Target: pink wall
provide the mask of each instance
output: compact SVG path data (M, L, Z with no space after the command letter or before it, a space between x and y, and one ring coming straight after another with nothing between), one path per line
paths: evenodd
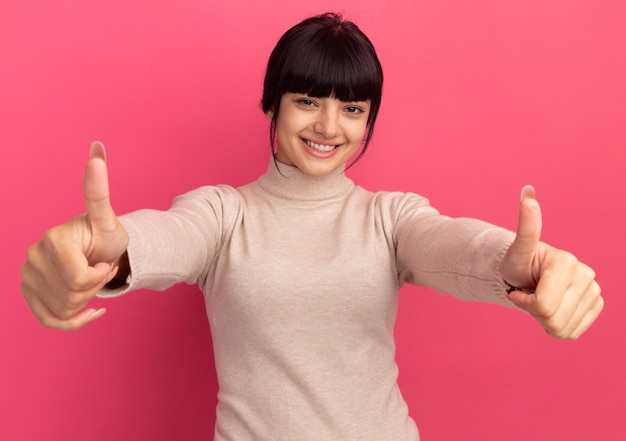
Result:
M350 174L369 189L411 190L429 196L434 205L450 215L476 216L514 229L519 189L525 183L535 184L544 209L544 240L573 251L597 270L607 305L598 323L577 343L548 339L533 320L521 313L485 305L466 304L413 287L403 290L397 329L401 385L425 440L617 440L626 432L626 337L623 257L626 190L626 4L621 0L440 1L360 0L301 2L287 1L169 2L110 0L106 2L9 0L0 5L0 197L2 201L0 327L0 440L209 440L212 435L216 386L209 331L200 295L194 287L178 286L164 293L139 292L116 300L95 301L109 310L105 317L75 334L46 330L36 322L19 294L19 269L27 246L40 238L45 229L82 211L81 179L90 141L103 140L108 148L113 202L119 214L142 207L166 208L175 195L203 184L248 182L267 166L267 124L258 108L265 60L281 32L302 18L327 10L340 10L359 23L376 44L387 76L378 132L368 155Z

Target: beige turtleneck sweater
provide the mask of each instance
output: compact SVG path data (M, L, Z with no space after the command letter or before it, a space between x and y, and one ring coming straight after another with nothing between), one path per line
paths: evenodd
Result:
M308 177L296 168L271 162L266 173L255 182L236 189L228 186L203 187L177 198L169 212L142 210L121 218L131 237L128 252L131 268L128 285L121 290L101 292L100 296L113 296L138 288L162 290L178 282L198 284L203 291L212 334L219 385L215 439L221 441L418 440L419 434L398 388L393 330L398 301L397 292L404 282L421 285L462 298L509 305L497 267L514 234L477 220L443 217L420 196L404 193L368 192L339 172L323 177Z

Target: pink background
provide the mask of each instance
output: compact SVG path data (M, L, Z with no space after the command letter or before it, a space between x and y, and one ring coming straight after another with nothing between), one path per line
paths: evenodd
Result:
M167 208L175 195L203 184L250 182L265 168L268 160L267 124L258 107L266 58L282 32L306 16L328 10L341 11L356 21L375 43L387 75L383 103L373 146L350 175L367 188L414 191L428 196L439 209L451 215L479 217L510 228L516 227L518 191L525 182L535 184L544 210L544 240L572 251L596 269L606 298L606 310L590 332L577 342L552 341L526 314L497 307L464 303L413 286L403 289L397 331L401 386L424 440L617 440L626 432L626 338L623 255L626 190L626 4L621 0L437 0L375 0L317 1L305 6L290 0L271 1L60 1L4 0L0 7L0 198L2 202L0 326L0 440L211 440L216 389L210 334L198 289L180 285L164 293L138 292L119 299L93 302L109 309L104 318L73 334L47 330L37 323L19 294L19 270L26 248L48 228L82 211L82 170L91 140L102 140L108 148L113 202L119 214L143 207Z

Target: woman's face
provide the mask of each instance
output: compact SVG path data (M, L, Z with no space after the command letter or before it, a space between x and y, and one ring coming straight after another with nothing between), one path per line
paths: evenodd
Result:
M364 139L370 107L370 101L345 102L333 97L319 98L310 97L306 94L286 93L281 98L280 111L276 122L277 160L283 163L295 166L305 173L314 176L326 175L342 166L358 151Z

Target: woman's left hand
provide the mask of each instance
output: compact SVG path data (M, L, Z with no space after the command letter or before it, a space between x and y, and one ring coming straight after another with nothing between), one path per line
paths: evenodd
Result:
M604 304L600 287L595 280L595 273L590 267L579 261L573 254L550 246L540 241L542 222L541 212L533 187L527 185L522 191L516 239L511 245L501 263L501 273L506 282L519 288L509 294L510 300L520 308L530 313L543 327L550 336L563 339L577 339L587 330L600 314Z

